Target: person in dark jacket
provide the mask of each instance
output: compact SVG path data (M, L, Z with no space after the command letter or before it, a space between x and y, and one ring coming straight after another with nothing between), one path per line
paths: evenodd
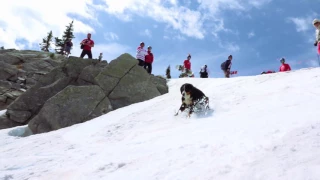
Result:
M202 91L192 85L192 84L186 83L180 87L180 91L182 95L181 101L182 99L182 104L180 107L179 111L183 112L186 108L189 108L188 116L190 117L190 116L194 111L195 106L199 104L197 103L203 103L209 107L209 98L205 96L205 95ZM178 114L177 112L176 116Z
M233 55L229 55L228 58L228 60L227 60L221 64L221 68L223 71L226 78L230 78L230 73L232 62L231 62L233 57L231 56Z
M208 78L209 74L209 71L207 65L204 65L201 69L199 73L200 73L200 78Z

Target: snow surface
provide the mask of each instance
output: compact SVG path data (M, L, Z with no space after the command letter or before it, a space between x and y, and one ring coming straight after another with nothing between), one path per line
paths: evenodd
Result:
M119 180L276 180L313 180L320 179L320 68L313 68L287 73L281 73L225 79L214 78L204 79L193 78L183 79L173 79L169 81L170 92L164 95L151 100L131 105L117 110L87 122L53 132L25 137L9 136L20 134L26 126L0 130L0 179L25 179L32 180L39 179L50 180L65 179L69 180L96 179ZM210 99L210 105L215 110L212 116L199 118L193 117L189 119L183 116L173 117L174 111L180 107L180 86L186 82L191 83L203 91Z

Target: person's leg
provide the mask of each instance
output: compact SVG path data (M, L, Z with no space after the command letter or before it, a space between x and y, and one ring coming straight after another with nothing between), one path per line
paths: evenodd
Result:
M152 64L150 63L147 64L148 69L148 73L151 74L152 70Z
M144 61L140 59L136 59L138 60L138 65L140 66L144 66Z
M82 52L80 56L80 58L83 58L86 54L85 50L82 50Z
M225 76L228 78L230 78L230 71L226 71L227 75Z
M225 78L229 78L229 71L224 71Z
M92 59L92 51L90 49L87 53L89 59Z

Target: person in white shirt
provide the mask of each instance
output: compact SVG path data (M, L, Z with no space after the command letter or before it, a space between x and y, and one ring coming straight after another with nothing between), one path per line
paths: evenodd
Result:
M209 71L207 65L205 65L201 68L200 73L200 78L208 78L209 76Z
M140 62L139 63L138 65L140 66L144 66L145 58L145 57L148 53L147 52L144 48L145 45L144 42L141 42L139 47L137 49L136 59Z

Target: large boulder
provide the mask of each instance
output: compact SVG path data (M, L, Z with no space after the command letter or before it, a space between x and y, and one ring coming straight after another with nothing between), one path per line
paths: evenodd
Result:
M96 85L91 86L69 86L64 89L60 92L48 100L41 109L40 112L27 124L33 133L41 133L59 129L65 127L84 122L87 120L91 113L105 96L102 89Z
M22 51L12 49L7 50L0 50L0 81L2 81L0 84L0 110L6 109L8 105L12 103L19 95L24 93L28 89L35 85L40 78L44 75L48 73L60 64L66 58L63 56L55 54L52 57L52 53L26 50ZM9 82L10 86L6 86Z
M151 99L160 95L161 95L156 86L151 80L151 76L142 68L138 66L134 66L125 76L123 76L117 85L112 91L109 95L109 98L114 109L120 108L137 102L140 102Z
M0 122L0 128L5 128L6 122L10 128L17 124L28 124L30 130L34 133L42 133L66 127L92 119L119 108L132 104L148 100L168 92L168 88L165 80L147 73L145 69L137 65L138 61L129 54L125 53L109 63L92 59L83 59L75 57L70 57L63 62L48 73L41 76L36 80L36 84L20 95L8 106L3 122ZM5 92L5 90L0 89L1 91Z

